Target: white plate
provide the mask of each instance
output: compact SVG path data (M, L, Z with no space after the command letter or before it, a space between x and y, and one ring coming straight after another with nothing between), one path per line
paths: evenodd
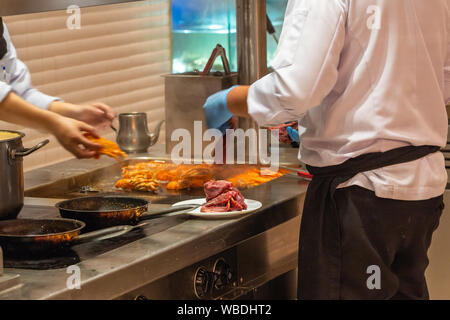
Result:
M255 200L245 199L245 203L247 204L247 209L242 211L220 212L204 212L206 213L201 212L201 207L194 210L186 213L193 216L205 219L220 219L237 218L254 211L262 207L262 203ZM193 199L180 202L173 204L173 206L186 205L191 204L198 205L202 205L206 203L205 197L200 199Z

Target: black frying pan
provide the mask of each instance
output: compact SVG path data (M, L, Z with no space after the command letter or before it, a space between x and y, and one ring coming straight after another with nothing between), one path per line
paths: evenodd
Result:
M82 229L86 226L84 222L70 219L15 219L11 220L0 221L0 245L4 251L6 256L22 257L27 256L39 257L57 256L66 252L71 246L95 240L104 240L122 235L136 228L132 226L118 226L87 233L80 235Z
M89 230L126 224L135 225L141 221L154 218L171 213L183 213L199 207L195 205L190 205L178 206L165 209L155 210L148 211L150 203L146 199L120 196L91 196L72 199L60 202L55 205L59 210L62 217L65 218L80 220L86 223Z

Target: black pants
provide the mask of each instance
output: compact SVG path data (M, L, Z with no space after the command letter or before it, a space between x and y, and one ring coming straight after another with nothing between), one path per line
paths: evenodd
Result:
M403 201L378 198L372 191L356 186L336 190L335 197L341 228L341 260L340 299L429 299L428 292L424 273L428 265L427 252L431 242L432 235L438 226L443 209L443 196L423 201ZM327 235L317 235L323 237Z

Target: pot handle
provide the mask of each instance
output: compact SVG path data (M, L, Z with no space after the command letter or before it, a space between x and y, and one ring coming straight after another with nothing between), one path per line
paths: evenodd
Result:
M27 156L36 151L40 149L49 143L49 141L50 140L46 139L35 146L31 148L25 148L22 150L21 151L13 150L10 151L10 156L12 160L14 160L18 157L22 157Z
M141 227L147 224L145 223L134 226L128 225L122 225L98 230L86 233L78 236L72 240L71 245L76 245L92 241L104 240L121 236L133 230Z

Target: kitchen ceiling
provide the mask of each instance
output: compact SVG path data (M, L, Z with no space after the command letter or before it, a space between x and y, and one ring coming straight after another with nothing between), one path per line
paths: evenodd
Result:
M138 1L136 0L2 0L0 8L0 16L7 16L21 14L41 12L47 11L62 10L66 10L69 6L76 5L80 7L85 7L112 4L131 2Z

